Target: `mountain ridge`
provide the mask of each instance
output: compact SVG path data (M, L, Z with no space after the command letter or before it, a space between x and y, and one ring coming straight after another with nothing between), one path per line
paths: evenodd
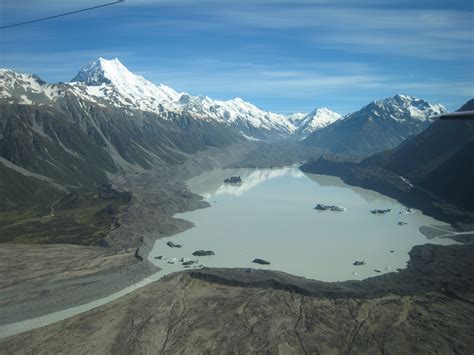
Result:
M162 84L156 85L143 78L132 73L116 59L110 60L100 58L87 65L73 78L71 85L75 86L78 82L85 84L88 95L107 99L116 105L128 107L154 113L160 113L166 110L177 113L189 114L197 119L212 120L237 127L243 134L252 136L256 138L265 138L265 135L255 137L252 128L262 129L278 135L290 134L295 128L282 115L262 110L253 105L238 98L224 101L214 100L206 96L193 96L187 93L179 93L169 87ZM112 96L116 100L109 100Z
M161 84L156 85L142 77L131 72L117 59L108 60L101 57L96 60L84 66L69 83L48 84L34 75L17 73L11 70L3 70L3 74L0 73L0 80L13 85L15 79L24 82L24 91L15 95L11 93L8 87L0 87L0 97L7 98L16 96L20 98L17 103L26 104L49 104L65 95L69 92L86 100L102 105L111 104L131 112L138 110L158 114L164 119L170 119L176 115L189 115L196 119L214 121L237 128L246 138L262 140L283 138L295 134L305 136L314 129L318 129L328 124L326 116L320 117L319 113L328 113L334 117L340 116L326 108L315 109L312 119L307 113L301 114L306 120L294 120L285 115L264 110L238 97L228 100L218 100L212 99L207 96L193 96L185 92L178 92L168 86ZM27 93L25 87L29 84L35 91L44 94L42 98L32 93Z
M343 118L343 116L327 108L324 107L320 108L316 108L305 116L301 121L300 125L297 129L297 133L304 136L328 126Z
M359 110L345 116L334 123L312 133L302 143L328 149L331 153L366 155L395 147L410 136L419 133L429 126L432 122L431 118L445 112L445 108L439 104L431 104L415 97L398 94L381 100L376 100L364 106Z
M86 101L93 102L101 106L112 105L130 112L139 111L157 114L165 121L177 116L187 115L197 120L213 121L236 129L246 138L252 140L266 140L279 139L294 135L304 140L305 144L320 144L328 146L327 142L319 142L317 132L330 127L324 133L334 129L333 124L344 122L358 112L371 109L376 117L378 111L385 110L395 121L402 122L397 111L401 106L408 111L418 126L427 126L425 117L430 109L434 115L446 109L440 105L433 105L416 98L398 94L391 98L373 101L359 110L344 117L327 108L319 107L308 113L298 113L286 115L263 110L239 97L229 100L215 100L206 96L193 96L185 92L178 92L168 86L161 84L156 85L142 77L131 72L117 59L108 60L101 57L84 66L69 83L48 84L35 75L17 73L11 70L0 69L0 99L11 103L30 104L51 104L69 95L75 95ZM409 129L389 144L396 145L409 134L418 133L419 128ZM345 148L337 148L329 146L330 150L344 152ZM386 106L387 100L392 100ZM338 142L343 146L345 142ZM31 91L27 90L30 85ZM411 104L406 106L407 101Z

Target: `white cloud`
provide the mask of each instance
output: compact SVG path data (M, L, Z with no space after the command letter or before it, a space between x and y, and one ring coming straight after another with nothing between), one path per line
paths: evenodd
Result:
M368 2L356 2L362 6L355 7L353 2L311 2L299 1L291 3L268 1L246 1L230 6L221 3L210 6L207 0L203 4L184 9L186 16L174 16L156 19L144 16L138 20L120 24L127 30L153 30L163 34L178 34L190 31L213 32L222 30L230 33L251 34L260 31L271 31L274 36L280 35L287 36L289 31L296 31L295 35L298 40L306 40L309 46L336 49L350 53L376 53L393 56L440 60L448 60L462 58L472 58L474 54L474 12L468 10L420 9L403 8L399 9L374 7Z
M172 86L181 91L186 91L195 95L200 94L207 95L222 99L227 99L237 96L250 100L254 98L264 99L269 97L290 100L294 99L316 101L321 97L333 96L343 101L343 97L338 96L343 92L356 96L363 92L364 96L363 102L368 97L372 100L380 97L381 93L395 94L399 92L418 95L423 98L425 94L434 97L452 96L461 97L474 96L473 85L469 78L462 81L440 80L436 78L417 79L410 76L404 76L382 73L380 69L375 67L356 62L320 63L300 63L258 64L253 62L233 61L228 61L200 58L181 59L172 64L161 63L152 69L148 68L140 73L155 83L160 82Z
M309 45L341 50L350 53L377 53L394 56L428 59L449 60L459 58L468 58L474 56L474 12L468 10L420 9L404 8L403 1L398 8L381 8L381 4L374 1L331 1L327 0L311 1L249 0L204 0L200 1L188 0L129 0L124 3L117 5L114 9L125 6L143 8L143 15L130 18L115 25L118 30L139 32L148 29L161 34L178 34L187 31L201 31L210 32L222 30L230 32L261 31L272 30L282 34L286 31L298 31L298 38L304 37ZM15 13L17 18L27 20L36 16L103 4L108 1L90 0L80 0L72 2L55 0L42 1L34 0L2 0L2 7L9 15ZM160 17L160 6L173 7L185 5L182 12L172 15ZM104 16L112 12L98 11L86 16ZM155 7L157 16L149 16L150 7ZM2 22L7 20L6 15Z
M335 7L303 6L305 7L267 8L263 11L249 11L248 9L234 10L219 9L219 18L225 18L224 22L254 28L277 30L306 30L308 39L319 45L323 44L329 48L336 48L352 52L367 52L372 53L379 52L406 57L414 57L426 59L450 59L462 57L471 59L474 54L474 28L472 24L474 20L474 13L470 11L430 10L405 9L405 10L358 8L333 6Z

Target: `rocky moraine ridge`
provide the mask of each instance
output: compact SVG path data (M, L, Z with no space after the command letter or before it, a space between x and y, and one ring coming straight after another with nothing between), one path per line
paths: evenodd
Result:
M119 350L133 353L166 352L218 352L224 349L245 353L251 352L290 353L469 353L474 343L472 320L474 313L474 282L473 245L454 245L446 247L431 245L424 245L413 248L407 270L383 275L364 280L329 283L310 280L274 271L246 269L207 269L186 271L170 275L161 280L100 308L58 323L0 341L0 346L8 352L64 352L113 353ZM134 331L138 325L141 331Z

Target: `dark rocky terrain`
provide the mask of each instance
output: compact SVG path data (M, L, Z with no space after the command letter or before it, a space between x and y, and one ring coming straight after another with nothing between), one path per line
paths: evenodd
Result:
M458 245L444 246L427 244L414 247L409 253L410 257L407 268L394 273L390 273L366 279L362 281L326 282L308 279L280 272L267 270L215 268L206 268L189 272L191 277L228 286L270 288L318 298L339 299L353 299L376 298L389 294L401 296L426 294L432 292L444 293L453 297L462 299L464 294L473 294L474 290L474 260L472 256L474 252L474 245Z
M454 246L446 247L426 245L413 248L408 269L398 274L392 273L360 281L337 283L318 282L270 271L239 269L208 269L174 274L102 307L43 328L0 340L0 347L7 353L64 354L88 353L95 354L118 353L220 353L225 352L246 353L325 354L330 353L375 354L426 353L435 354L470 353L474 345L474 330L472 322L474 315L473 246Z

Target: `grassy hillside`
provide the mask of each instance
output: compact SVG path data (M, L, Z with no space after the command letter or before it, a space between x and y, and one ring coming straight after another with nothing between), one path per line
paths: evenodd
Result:
M77 191L68 194L52 205L41 209L30 209L26 208L20 211L0 212L0 242L31 243L65 243L85 245L102 245L102 240L112 228L116 228L117 224L114 216L122 209L126 207L131 197L128 193L114 193L110 196L101 196L99 189L95 192Z

